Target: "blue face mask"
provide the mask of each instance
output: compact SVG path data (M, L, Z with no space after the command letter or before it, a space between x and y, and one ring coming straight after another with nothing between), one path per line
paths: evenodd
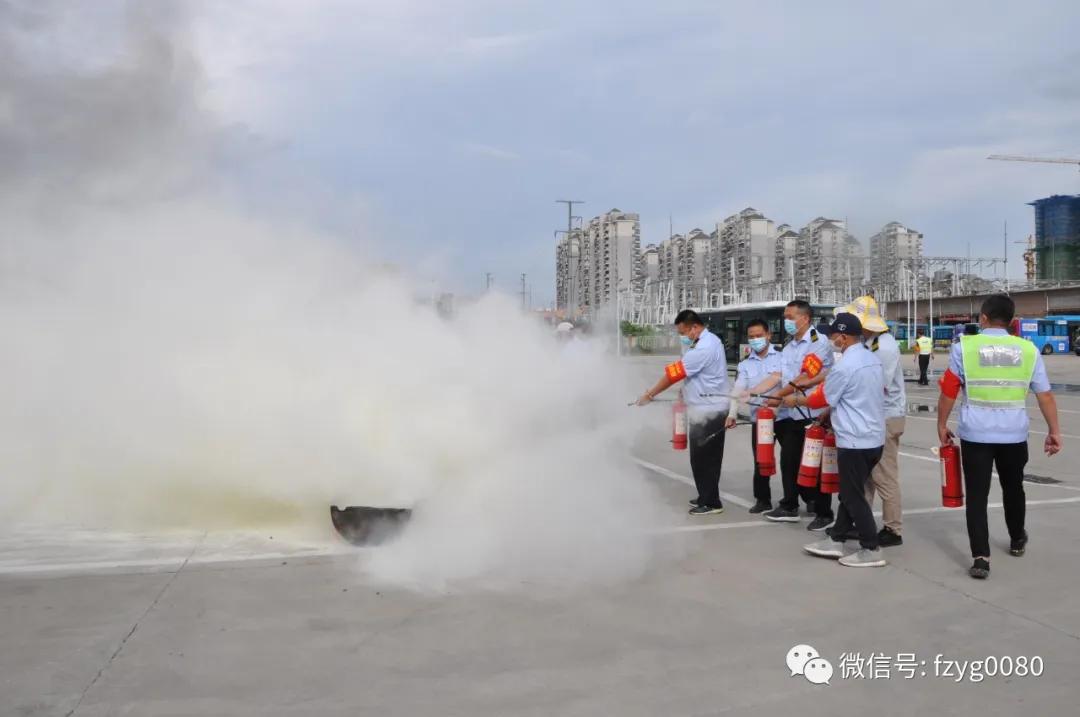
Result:
M680 342L685 346L691 346L694 340L690 337L685 335L680 335Z
M797 331L797 326L795 320L789 319L784 319L784 329L786 333L794 335Z
M756 353L760 352L766 348L767 344L767 339L763 337L753 338L749 339L749 345L752 351Z

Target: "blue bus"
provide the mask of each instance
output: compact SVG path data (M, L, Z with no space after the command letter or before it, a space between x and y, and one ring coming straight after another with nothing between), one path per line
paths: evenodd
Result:
M1042 318L1023 318L1019 320L1021 336L1033 342L1037 349L1044 355L1068 353L1073 350L1073 344L1080 329L1080 315L1052 315Z
M914 342L916 336L919 330L926 331L928 327L926 323L919 323L912 325L916 334L909 337L908 332L909 324L904 321L887 320L886 323L890 331L896 340L902 352L907 351Z

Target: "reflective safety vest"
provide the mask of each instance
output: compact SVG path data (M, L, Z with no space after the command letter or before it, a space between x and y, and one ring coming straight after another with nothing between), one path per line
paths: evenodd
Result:
M1018 337L981 334L961 337L964 376L968 404L988 408L1025 408L1025 401L1036 366L1037 356L1036 348L1032 342Z
M933 349L932 340L931 338L926 336L916 338L916 344L921 354L931 354Z

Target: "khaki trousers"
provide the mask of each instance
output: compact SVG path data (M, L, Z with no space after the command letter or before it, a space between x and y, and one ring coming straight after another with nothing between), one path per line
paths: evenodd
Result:
M873 507L875 492L880 493L883 509L883 524L897 534L901 534L902 522L898 459L899 441L905 429L905 417L887 418L886 425L886 440L881 458L871 475L871 480L866 483L866 495L868 503Z

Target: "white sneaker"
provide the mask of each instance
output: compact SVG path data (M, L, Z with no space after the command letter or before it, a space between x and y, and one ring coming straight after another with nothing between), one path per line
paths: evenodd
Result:
M839 541L835 541L830 538L826 538L822 540L802 546L805 551L812 555L834 559L843 558L847 552L844 548L844 543Z
M880 549L869 550L867 549L861 549L850 554L840 558L839 564L849 567L884 567L887 563Z

